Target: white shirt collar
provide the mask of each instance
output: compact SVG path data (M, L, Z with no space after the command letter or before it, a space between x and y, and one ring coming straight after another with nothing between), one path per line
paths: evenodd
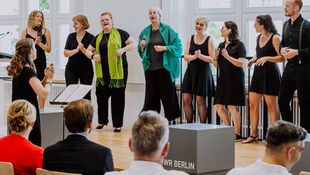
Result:
M254 166L255 166L259 169L264 170L262 171L268 172L272 174L273 173L287 174L291 174L289 173L287 168L280 165L270 164L267 163L262 161L263 160L258 159L255 163Z

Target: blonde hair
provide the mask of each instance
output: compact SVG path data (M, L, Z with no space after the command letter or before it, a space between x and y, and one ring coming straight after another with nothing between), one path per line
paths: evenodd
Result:
M16 100L14 101L13 101L8 110L7 119L8 117L8 126L10 131L21 132L27 129L31 124L35 122L36 118L36 110L34 106L26 100Z
M113 18L111 12L104 12L102 13L101 13L100 17L105 16L103 15L108 15L110 18L112 22L112 26L114 26L114 23Z
M164 117L154 111L147 111L141 113L138 119L134 124L132 128L132 145L134 152L135 152L142 155L151 155L156 152L163 149L166 143L168 142L169 134L168 120Z
M82 25L84 30L88 29L90 25L89 24L87 17L83 15L76 15L78 16L74 16L72 19L73 21L77 21L78 22L82 24L80 25Z
M196 22L200 21L205 24L206 28L208 25L208 20L204 17L197 17L195 21Z
M27 39L22 39L17 42L15 46L15 53L11 61L9 66L7 67L8 75L14 77L18 77L20 73L23 69L26 64L29 64L30 66L31 67L35 69L35 68L34 64L32 60L29 56L30 52L33 47L33 40L31 39L25 38Z
M36 10L32 11L29 15L28 20L28 25L27 26L31 28L33 27L34 23L34 19L37 13L41 13L42 15L42 28L46 27L45 26L45 23L44 16L43 12L38 10Z

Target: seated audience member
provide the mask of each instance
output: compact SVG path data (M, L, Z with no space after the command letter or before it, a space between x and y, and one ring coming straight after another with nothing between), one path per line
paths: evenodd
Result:
M109 172L105 175L186 175L186 173L179 171L169 170L171 171L166 170L162 167L162 163L163 159L167 156L170 144L168 140L169 136L168 120L164 117L154 111L147 111L141 113L138 119L134 124L132 128L132 136L129 142L129 146L130 150L134 153L134 160L131 164L128 169L120 172Z
M75 101L71 102L64 108L64 118L65 124L70 133L70 134L66 139L48 147L45 149L43 159L43 168L49 170L73 173L79 173L85 175L101 175L105 173L114 169L111 151L109 148L103 146L88 140L87 136L89 134L93 127L92 121L93 117L93 108L90 102L85 99Z
M7 136L0 138L0 162L11 162L13 165L15 175L36 175L36 168L42 167L43 152L43 148L42 148L31 143L28 139L29 134L33 127L36 119L36 109L32 104L25 100L16 100L12 102L9 108L7 116L8 124L8 128L11 133Z
M230 171L227 175L249 175L247 174L256 175L292 175L288 172L293 166L296 163L300 160L301 154L303 150L305 145L304 140L306 138L307 132L304 128L299 127L291 123L284 121L277 121L268 129L266 139L266 147L265 154L262 160L257 160L255 163L243 168L236 168Z

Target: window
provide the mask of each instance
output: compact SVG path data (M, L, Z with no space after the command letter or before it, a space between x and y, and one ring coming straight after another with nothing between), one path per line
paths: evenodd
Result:
M19 38L19 26L17 25L0 25L0 48L1 52L11 54L15 53L14 52L15 48L14 48L16 43Z
M232 6L232 0L199 0L199 8L202 9L210 9L227 8L231 8Z
M11 0L6 2L5 7L4 5L0 6L0 51L9 54L13 54L15 50L15 46L16 42L20 39L20 32L26 27L28 19L29 13L34 10L39 10L44 13L45 21L45 27L49 30L51 34L52 47L51 53L46 53L48 63L54 63L56 71L54 77L58 79L63 79L64 73L64 69L66 64L67 58L64 58L63 53L65 43L68 35L71 31L72 17L75 13L72 9L72 7L75 7L75 2L71 0L22 0L24 1L16 0Z
M39 10L43 12L45 14L49 14L50 10L50 0L28 0L28 11L29 13L34 10ZM60 4L62 4L61 2Z
M6 2L2 2L2 5L0 7L0 13L1 17L3 15L18 15L19 13L19 0L10 0L9 3ZM3 4L5 3L5 5Z
M69 14L71 10L70 9L70 0L62 0L60 4L59 2L59 13L62 14Z
M210 21L208 25L208 30L211 37L212 35L212 38L214 42L214 46L217 47L218 47L219 43L223 42L223 38L221 37L220 30L224 23L224 21Z
M277 7L281 6L282 8L283 4L283 0L258 0L260 1L256 0L248 0L247 3L248 3L247 6L250 7Z

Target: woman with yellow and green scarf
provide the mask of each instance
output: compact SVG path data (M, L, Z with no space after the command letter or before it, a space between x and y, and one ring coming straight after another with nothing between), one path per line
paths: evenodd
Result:
M99 125L95 129L102 129L104 125L108 125L108 101L111 96L112 121L113 121L114 132L120 132L123 125L123 119L125 103L125 91L128 73L128 66L126 56L126 52L132 49L134 45L135 41L126 31L113 27L113 23L112 14L109 12L103 12L100 17L100 21L103 31L95 37L87 49L88 50L87 55L89 58L95 60L96 86L96 92L98 108L98 121Z

